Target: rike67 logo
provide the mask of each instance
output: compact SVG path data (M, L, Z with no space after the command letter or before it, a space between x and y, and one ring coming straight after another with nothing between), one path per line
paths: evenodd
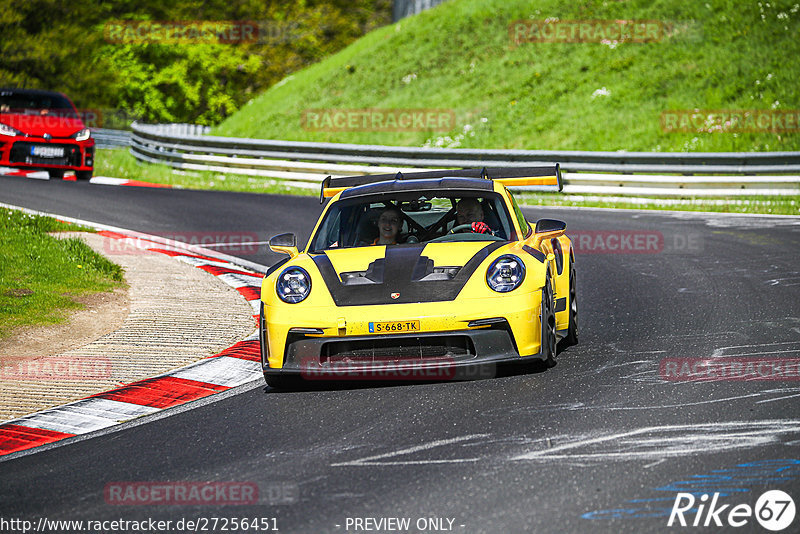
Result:
M719 503L720 493L714 493L711 497L707 494L702 494L698 499L693 493L678 493L671 511L667 526L673 525L701 527L716 526L721 527L725 525L736 528L750 524L753 518L764 528L771 531L782 531L791 525L795 517L795 504L791 496L781 490L770 490L761 495L756 502L755 507L743 503L734 505Z

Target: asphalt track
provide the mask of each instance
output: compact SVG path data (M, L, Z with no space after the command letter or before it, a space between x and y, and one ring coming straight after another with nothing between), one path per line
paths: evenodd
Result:
M353 518L410 518L413 533L420 518L444 518L452 532L625 532L706 531L767 532L752 516L741 529L727 526L729 508L719 516L725 527L666 527L677 492L720 493L719 504L754 506L762 492L782 489L800 506L800 380L789 371L773 380L665 381L665 358L715 358L717 362L757 358L786 364L800 357L800 220L790 219L541 208L524 210L531 221L544 216L564 219L575 238L589 235L577 257L581 344L560 353L557 366L545 372L505 370L488 380L324 388L284 393L258 387L102 435L0 462L0 519L124 520L274 517L281 532L387 532L391 530L356 530ZM0 178L0 202L157 234L230 232L255 233L261 238L289 230L306 239L321 208L314 198L102 186L82 183ZM113 505L104 500L106 484L127 481L234 481L255 483L260 487L261 503L243 506ZM627 236L658 236L656 248L612 253L599 247L612 245ZM267 265L275 256L262 251L241 257ZM800 517L785 532L797 531Z

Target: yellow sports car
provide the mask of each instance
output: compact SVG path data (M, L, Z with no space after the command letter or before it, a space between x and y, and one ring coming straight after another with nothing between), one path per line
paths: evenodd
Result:
M304 250L297 249L295 234L279 234L269 241L270 250L289 256L269 269L262 282L260 330L262 368L268 386L281 388L298 379L456 379L470 377L474 370L500 363L544 362L548 367L555 364L557 345L577 344L577 307L573 248L562 221L542 218L533 225L527 222L507 186L538 186L543 189L562 190L559 165L547 167L468 169L324 179L320 199L330 198Z

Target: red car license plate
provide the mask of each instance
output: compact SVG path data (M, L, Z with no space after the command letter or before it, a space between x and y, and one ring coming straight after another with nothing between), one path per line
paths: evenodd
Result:
M31 155L40 157L49 158L57 158L64 157L64 148L44 145L35 145L31 147Z

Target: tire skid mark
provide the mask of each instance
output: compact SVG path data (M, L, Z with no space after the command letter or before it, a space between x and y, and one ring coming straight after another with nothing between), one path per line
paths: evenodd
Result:
M536 463L541 462L588 466L595 465L606 465L610 462L647 462L646 466L653 467L666 459L695 456L701 454L716 454L780 444L795 443L800 435L800 420L777 420L712 422L705 423L662 425L636 428L623 431L598 431L576 436L562 435L517 443L508 443L502 452L498 450L498 443L488 434L473 434L428 442L383 453L365 456L346 461L331 463L332 467L382 467L391 466L507 462Z

